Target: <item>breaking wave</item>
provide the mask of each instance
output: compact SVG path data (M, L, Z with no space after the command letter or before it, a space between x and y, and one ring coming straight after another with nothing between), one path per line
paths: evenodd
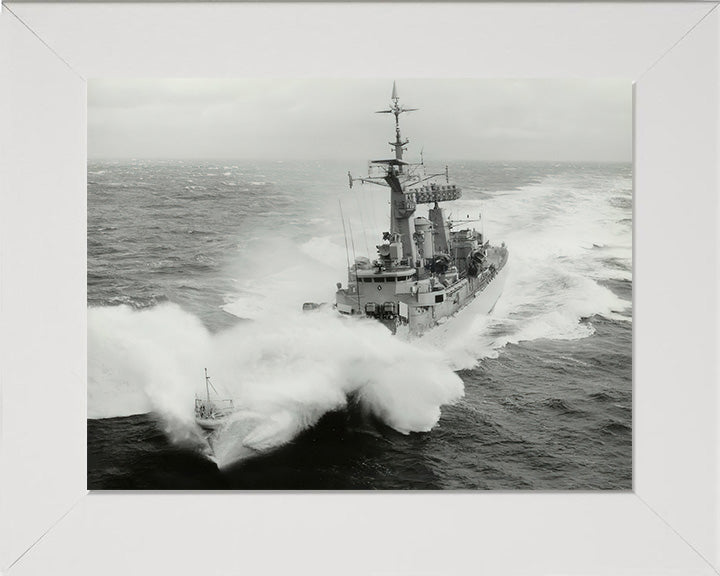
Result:
M204 393L203 367L208 367L214 383L242 408L214 440L213 451L221 467L253 453L281 446L318 421L324 413L345 408L351 395L362 409L401 433L430 430L439 420L441 406L456 401L464 395L463 383L440 352L418 348L393 337L385 328L374 322L351 322L325 312L243 323L223 332L211 335L198 319L171 303L138 312L126 306L91 308L88 314L89 399L88 417L97 418L155 411L164 417L171 435L183 439L195 425L193 418L194 395Z

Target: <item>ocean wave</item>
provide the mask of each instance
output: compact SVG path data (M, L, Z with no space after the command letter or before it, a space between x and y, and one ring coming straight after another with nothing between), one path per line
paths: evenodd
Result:
M548 398L541 402L541 405L563 415L573 415L573 416L586 414L583 410L578 409L571 404L567 399L557 398Z
M606 391L600 391L594 392L589 394L589 397L594 400L602 402L616 401L617 399L616 395L610 393Z
M167 304L139 312L125 306L88 309L88 417L93 418L138 414L153 410L166 417L172 436L185 437L195 426L193 417L194 397L204 390L203 368L208 368L216 386L227 393L242 408L214 438L213 446L218 465L225 466L248 455L279 447L316 423L323 414L345 407L351 394L363 409L400 433L428 431L438 423L442 405L456 402L464 393L463 383L440 352L428 353L394 337L375 321L349 322L330 313L301 314L239 325L222 333L210 334L198 318L171 304Z
M626 436L630 434L632 430L631 426L619 421L609 420L604 423L601 427L600 431L605 434Z

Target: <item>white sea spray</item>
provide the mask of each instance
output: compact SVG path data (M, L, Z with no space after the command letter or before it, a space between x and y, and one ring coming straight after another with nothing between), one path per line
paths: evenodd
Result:
M315 423L324 413L344 408L350 395L357 397L362 408L402 433L431 430L440 417L441 406L455 401L463 396L463 383L440 352L423 350L392 336L384 327L372 321L358 322L337 318L331 311L271 318L242 324L217 334L210 334L195 317L170 303L140 312L124 306L89 310L89 418L154 411L164 416L176 436L182 436L183 424L193 428L194 396L204 394L203 368L208 367L218 389L234 399L241 410L214 440L215 453L221 465L246 454L248 449L261 452L284 444Z

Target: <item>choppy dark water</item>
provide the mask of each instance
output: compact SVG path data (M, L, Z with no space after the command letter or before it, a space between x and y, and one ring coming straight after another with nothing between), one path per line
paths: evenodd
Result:
M352 218L356 252L370 252L376 237L362 232L384 228L384 199L365 188L348 195L345 165L217 162L92 162L88 169L88 259L89 353L88 488L97 489L631 489L631 174L629 165L469 163L450 165L456 181L465 187L456 218L483 211L483 227L492 240L508 242L512 266L507 288L493 315L429 345L435 352L400 351L386 359L380 334L324 338L322 321L309 327L294 312L303 301L331 299L335 281L344 281L345 251L336 199L342 195L343 211ZM235 397L254 403L264 418L259 443L270 448L219 471L191 423L193 394L203 391L203 366ZM431 431L402 434L394 430L404 409L412 415L410 430L434 419L433 404L441 404L441 418ZM343 407L344 392L366 386L381 390L364 404ZM418 366L423 362L417 395L397 381ZM452 396L454 372L463 380L464 398L446 404L443 399ZM438 362L438 376L424 376Z

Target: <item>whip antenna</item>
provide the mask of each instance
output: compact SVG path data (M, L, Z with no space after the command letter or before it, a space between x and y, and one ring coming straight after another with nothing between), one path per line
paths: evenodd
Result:
M360 297L359 288L359 281L357 271L357 262L355 253L354 240L352 229L351 222L347 222L350 229L350 234L353 252L353 256L355 264L355 271L356 291L358 303L358 313L360 313L361 309Z
M343 213L342 204L339 198L338 201L341 217L343 227L344 239L346 251L346 259L348 270L350 269L348 248L347 235L345 224L344 214Z

